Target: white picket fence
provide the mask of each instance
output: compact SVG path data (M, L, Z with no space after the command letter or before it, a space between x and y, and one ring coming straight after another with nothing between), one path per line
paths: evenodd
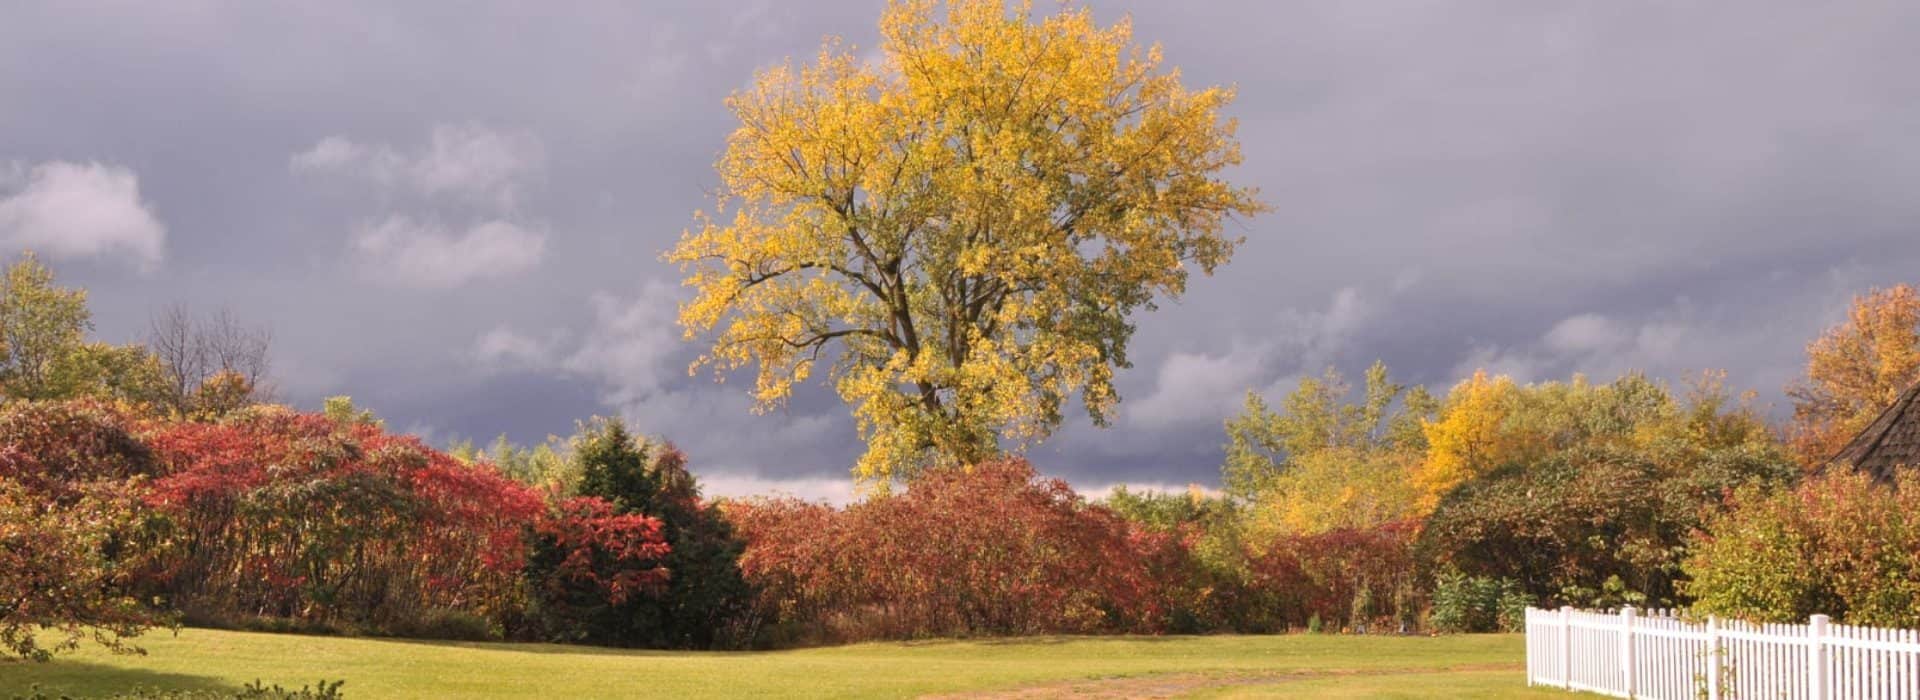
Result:
M1826 615L1815 615L1808 624L1749 624L1712 618L1700 623L1683 620L1672 611L1641 611L1630 608L1605 612L1578 611L1568 607L1553 611L1530 608L1525 612L1528 684L1600 693L1621 697L1669 700L1787 698L1920 700L1920 632L1830 624Z

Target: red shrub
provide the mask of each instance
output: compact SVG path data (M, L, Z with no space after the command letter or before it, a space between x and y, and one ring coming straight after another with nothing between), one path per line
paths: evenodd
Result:
M913 481L904 494L881 496L841 510L784 499L731 504L728 511L749 544L741 559L742 571L760 592L760 614L786 622L789 633L815 638L900 638L943 635L1018 634L1112 630L1157 631L1164 620L1165 603L1135 545L1144 544L1119 517L1102 507L1086 503L1060 480L1037 480L1026 461L1011 459L962 468L932 469Z
M281 617L326 624L370 625L378 628L411 624L444 610L494 616L516 604L517 577L526 559L526 533L545 508L534 491L488 470L467 466L406 436L390 436L374 425L336 423L323 416L260 408L220 423L173 423L153 426L149 441L162 467L148 501L172 519L178 550L166 568L154 571L150 583L184 610L207 618Z
M54 652L72 649L88 636L117 651L136 651L124 640L168 619L130 593L131 573L143 567L156 550L146 532L149 513L142 507L143 479L154 469L150 454L127 429L127 418L114 410L90 403L12 401L0 409L0 662L12 655L44 660Z
M611 503L601 498L581 497L560 502L548 517L542 519L537 531L545 547L552 548L555 560L552 573L543 584L548 599L570 598L583 585L592 600L618 606L636 594L656 594L668 580L669 572L658 564L670 552L657 518L634 514L616 514Z
M1416 617L1416 563L1413 543L1418 523L1406 520L1363 529L1351 528L1310 535L1287 536L1250 551L1248 587L1262 594L1265 612L1283 626L1303 626L1316 616L1330 629L1351 628L1360 625L1412 623Z
M50 498L63 501L76 495L74 491L84 484L102 481L121 481L153 473L155 468L150 451L128 430L128 418L113 408L89 402L14 402L0 416L0 478Z

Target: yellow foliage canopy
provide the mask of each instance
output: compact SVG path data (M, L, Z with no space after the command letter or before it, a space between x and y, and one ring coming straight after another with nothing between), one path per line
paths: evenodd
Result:
M722 183L714 214L701 214L667 259L680 264L695 295L679 312L689 338L712 334L712 346L700 362L719 372L757 366L754 394L762 409L778 406L815 373L825 368L869 445L855 472L881 480L932 460L977 461L999 450L1002 439L1023 445L1042 439L1060 423L1062 404L1076 392L1091 416L1102 424L1114 405L1113 368L1126 366L1130 311L1184 291L1190 264L1207 273L1228 259L1236 241L1221 234L1226 220L1262 210L1253 193L1215 177L1241 159L1232 123L1218 114L1233 96L1227 88L1186 89L1156 49L1135 46L1127 22L1100 28L1083 8L1035 18L1028 2L1009 9L1001 0L907 1L892 2L881 21L880 61L862 61L851 48L830 40L811 66L770 68L727 102L740 121L716 167Z
M1451 390L1439 420L1425 422L1424 432L1428 442L1428 457L1413 475L1421 512L1431 512L1447 491L1511 457L1517 452L1523 438L1504 426L1513 410L1520 390L1507 376L1489 377L1483 369Z
M1842 446L1896 400L1901 392L1920 379L1920 292L1905 284L1885 289L1876 289L1854 299L1845 321L1829 329L1808 345L1807 377L1787 390L1794 403L1793 446L1805 465L1814 466L1829 460Z

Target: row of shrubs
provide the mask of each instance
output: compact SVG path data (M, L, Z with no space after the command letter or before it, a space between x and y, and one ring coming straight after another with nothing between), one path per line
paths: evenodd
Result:
M591 422L569 447L570 481L529 485L486 463L453 457L351 412L321 415L265 405L206 423L152 418L92 402L10 402L0 412L0 589L20 592L0 608L0 646L39 659L91 636L111 646L155 623L470 639L518 639L661 647L739 647L927 637L1059 633L1277 632L1293 629L1478 631L1513 628L1526 604L1695 606L1705 612L1760 619L1797 619L1818 611L1858 624L1920 626L1920 500L1909 476L1895 486L1844 473L1801 481L1790 463L1750 447L1580 448L1482 475L1453 489L1427 517L1307 533L1266 532L1248 525L1244 504L1220 496L1121 493L1094 503L1016 458L922 472L903 489L840 508L788 498L705 501L678 450L637 439L614 421ZM48 624L67 631L50 644L34 630Z
M578 478L564 488L529 485L386 431L366 416L306 414L260 406L211 422L161 421L86 402L12 402L0 413L0 521L9 525L0 582L28 593L29 603L1 611L0 638L12 652L41 658L96 634L111 646L148 625L174 623L274 630L467 639L525 639L641 646L732 647L920 637L1042 633L1272 631L1310 627L1418 626L1423 596L1414 580L1412 523L1262 541L1221 537L1226 528L1204 518L1154 523L1139 503L1092 503L1018 459L926 471L902 490L841 508L787 498L704 502L678 451L636 439L615 422L594 423L571 446ZM64 624L68 637L42 647L32 627Z
M0 607L0 645L10 653L43 659L90 636L116 648L145 626L168 623L463 639L507 638L663 646L710 646L746 590L731 562L740 549L714 507L700 501L678 451L634 440L614 423L595 424L580 453L591 462L582 482L565 490L528 486L484 465L466 464L413 438L388 434L374 421L256 406L215 422L161 420L90 402L13 402L0 412L0 589L19 593ZM43 625L65 630L53 643L34 633ZM689 557L719 559L717 569Z

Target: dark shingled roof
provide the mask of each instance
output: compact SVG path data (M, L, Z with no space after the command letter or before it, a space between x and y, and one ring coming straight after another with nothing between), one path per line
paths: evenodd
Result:
M1920 465L1920 404L1920 383L1908 389L1871 424L1854 438L1831 460L1830 464L1845 464L1883 480L1891 479L1897 467Z

